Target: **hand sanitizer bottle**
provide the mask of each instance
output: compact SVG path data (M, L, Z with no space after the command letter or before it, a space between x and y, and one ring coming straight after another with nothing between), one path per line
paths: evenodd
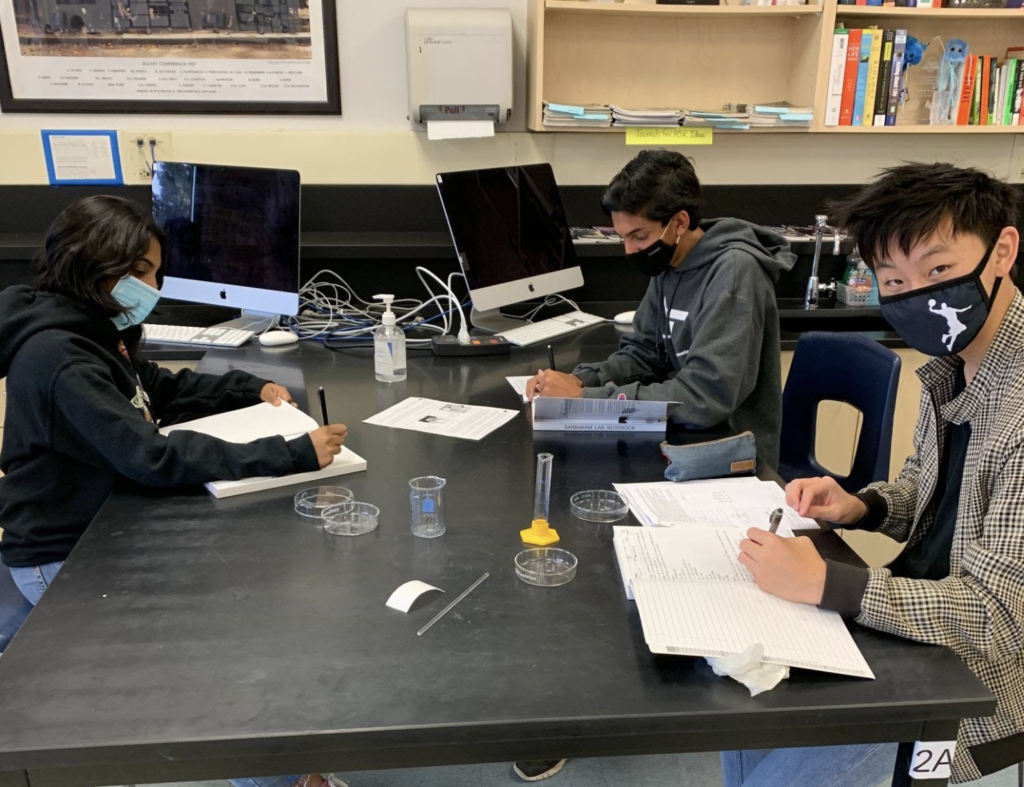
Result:
M384 301L385 311L382 317L382 324L374 330L374 359L376 380L384 382L396 382L403 381L407 378L405 337L404 331L396 325L396 316L390 308L395 296L388 294L374 296L375 300Z

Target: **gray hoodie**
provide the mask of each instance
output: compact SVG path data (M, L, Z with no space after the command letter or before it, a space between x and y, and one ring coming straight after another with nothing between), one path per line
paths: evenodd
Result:
M772 283L785 271L792 268L796 260L784 238L764 228L737 219L727 218L701 222L705 234L677 267L653 279L634 316L633 333L622 337L619 350L602 363L580 365L573 371L584 383L583 397L608 399L622 394L631 399L681 402L674 419L689 428L706 429L722 425L735 432L753 431L760 457L774 468L778 463L781 422L781 373L778 312Z

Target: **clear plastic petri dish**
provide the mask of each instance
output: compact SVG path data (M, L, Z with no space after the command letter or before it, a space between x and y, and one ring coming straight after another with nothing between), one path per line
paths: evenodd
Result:
M323 514L324 528L328 534L343 536L356 536L368 533L377 529L379 522L379 509L371 504L360 502L349 502L325 510Z
M515 558L515 571L518 578L528 584L541 587L550 587L563 585L571 581L576 575L578 562L576 556L563 549L550 547L523 550Z
M571 513L582 520L601 523L608 523L618 521L626 517L629 511L629 506L625 499L616 492L608 490L588 490L575 493L570 500Z
M321 519L325 510L352 501L354 496L350 489L338 486L322 486L305 489L296 494L294 500L295 512L304 517Z

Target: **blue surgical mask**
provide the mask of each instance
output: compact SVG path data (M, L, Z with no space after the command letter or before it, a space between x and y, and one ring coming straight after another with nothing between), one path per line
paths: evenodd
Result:
M114 299L126 310L111 319L117 329L122 330L142 324L152 311L160 298L160 291L148 285L134 276L128 275L118 281L111 293Z

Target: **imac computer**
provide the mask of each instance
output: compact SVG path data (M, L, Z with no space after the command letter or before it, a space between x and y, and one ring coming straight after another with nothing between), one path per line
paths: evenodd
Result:
M436 178L440 198L462 270L465 275L473 303L472 320L475 327L500 333L522 326L522 322L504 317L499 311L501 307L562 292L583 285L584 281L577 259L565 213L550 164L539 164L438 174Z
M167 237L166 268L162 296L173 299L239 308L247 314L242 318L252 325L251 313L263 316L296 315L299 309L300 177L296 171L165 162L155 163L152 185L153 217Z

